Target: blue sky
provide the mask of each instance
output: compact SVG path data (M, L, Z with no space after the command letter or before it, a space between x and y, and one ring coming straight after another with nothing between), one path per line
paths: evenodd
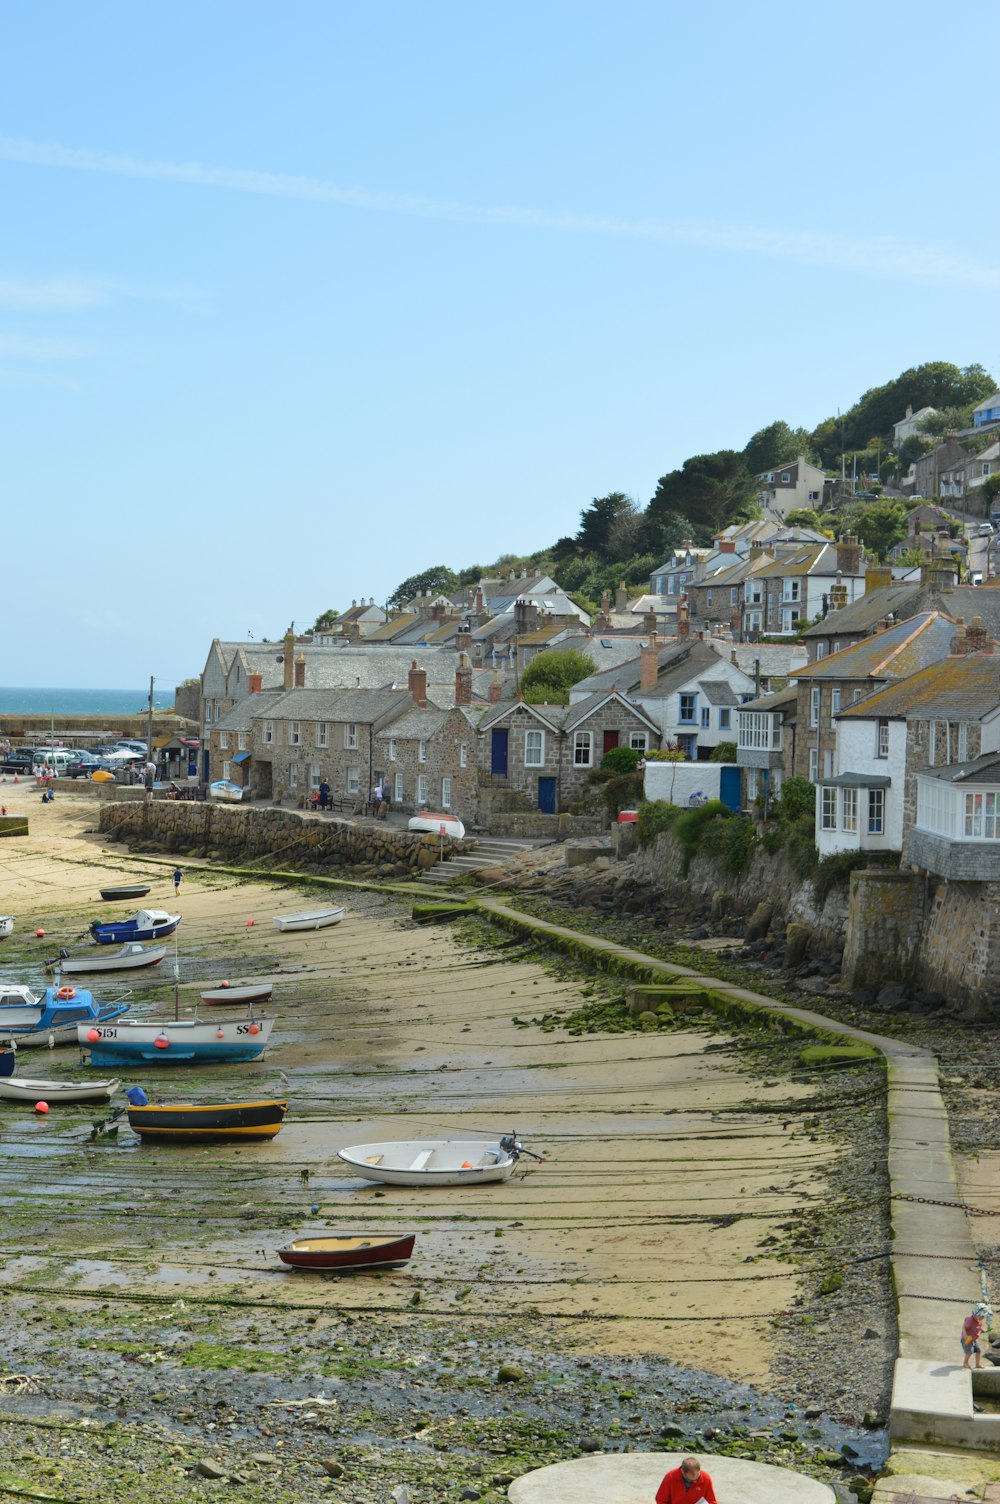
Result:
M271 636L362 595L383 599L407 574L440 562L457 567L536 549L573 530L590 498L621 488L645 504L661 475L694 452L737 446L773 418L810 426L909 365L938 358L1000 371L1000 206L990 182L997 9L952 19L938 5L589 3L341 6L330 3L137 6L55 3L5 8L0 56L0 399L5 419L0 461L6 621L4 683L95 685L172 682L200 670L212 637Z

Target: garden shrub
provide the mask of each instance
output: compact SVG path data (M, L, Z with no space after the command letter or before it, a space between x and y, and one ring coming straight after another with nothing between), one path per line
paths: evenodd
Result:
M709 761L720 763L735 763L737 759L737 746L735 742L719 742L710 754Z
M677 807L660 800L650 801L643 800L638 807L638 837L641 844L648 844L659 834L672 829L682 811Z
M866 857L864 853L856 851L844 851L826 857L816 863L812 876L813 890L816 903L821 906L834 888L848 884L852 872L866 865Z
M603 754L600 764L600 769L609 770L616 774L627 774L633 772L644 755L639 750L628 747L619 746L610 749Z

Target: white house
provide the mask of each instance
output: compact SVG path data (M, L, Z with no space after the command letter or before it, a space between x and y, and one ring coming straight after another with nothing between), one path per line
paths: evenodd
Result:
M905 718L880 715L878 705L862 702L836 717L836 773L818 783L816 811L816 844L821 858L843 851L901 851L902 845L907 733ZM875 694L870 702L877 702L881 696Z

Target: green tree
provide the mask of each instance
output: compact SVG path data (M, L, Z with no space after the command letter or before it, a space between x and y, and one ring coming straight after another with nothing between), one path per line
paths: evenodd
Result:
M524 699L528 703L567 704L569 696L569 689L575 684L595 672L594 663L579 649L570 649L564 652L551 651L540 653L530 662L520 677L520 686Z
M634 502L625 493L615 492L599 498L594 498L590 506L581 512L581 524L576 535L576 543L586 551L597 553L603 557L609 557L610 538L615 525L624 517L639 516Z
M801 454L811 459L813 451L811 435L803 428L792 429L786 422L779 420L756 432L748 442L743 451L743 457L747 470L755 476L782 463L796 460Z
M817 530L823 530L823 521L816 509L803 508L790 510L785 519L786 524L793 527L797 526L811 528Z
M404 580L388 598L388 605L393 608L397 607L417 596L441 593L447 594L458 587L458 578L448 566L438 565L427 569Z
M337 609L331 608L319 615L310 630L313 635L329 631L340 613Z
M989 505L1000 499L1000 472L989 476L983 483L981 490L985 502Z
M920 434L913 434L906 438L901 445L899 451L899 461L901 466L905 468L929 451L933 446L932 440Z
M842 449L848 453L866 448L873 434L879 436L886 447L891 440L894 424L904 416L907 406L916 411L927 405L940 409L966 407L977 403L997 389L995 380L978 364L960 368L950 362L927 362L909 369L883 385L870 389L849 409L838 417L825 419L812 433L812 443L825 465L838 465Z
M907 508L900 502L886 500L874 503L861 510L852 524L853 528L868 550L884 560L889 550L905 538L907 527Z
M661 477L646 513L656 522L669 513L680 513L704 536L715 534L729 523L755 498L756 484L746 465L742 454L731 450L722 450L709 454L697 455L685 460L682 467Z

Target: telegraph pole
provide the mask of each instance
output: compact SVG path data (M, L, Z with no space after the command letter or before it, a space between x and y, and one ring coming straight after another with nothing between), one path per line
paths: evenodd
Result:
M148 700L147 713L147 734L146 738L147 744L147 760L152 760L152 737L153 705L154 677L150 676Z

